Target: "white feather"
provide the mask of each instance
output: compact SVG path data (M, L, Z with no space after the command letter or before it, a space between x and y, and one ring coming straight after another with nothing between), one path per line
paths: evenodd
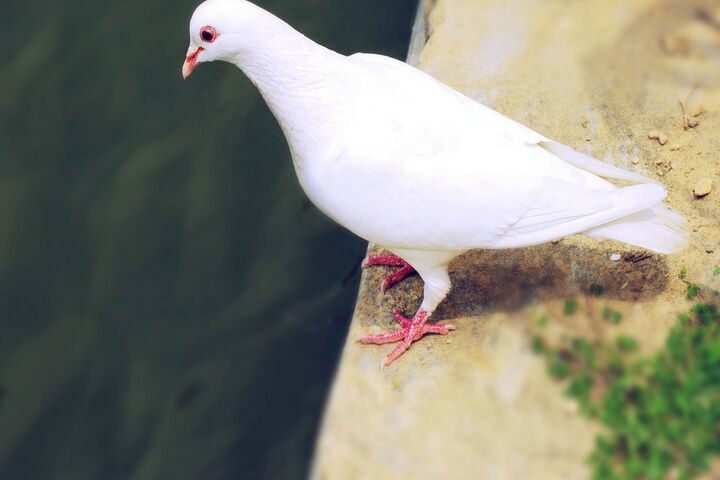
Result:
M609 238L651 250L659 253L668 254L676 252L687 247L690 234L690 228L686 219L680 214L664 204L659 204L584 232L590 236L596 238Z
M574 166L605 178L610 178L642 183L658 183L658 182L640 174L628 171L598 160L590 156L577 151L568 146L550 140L538 142L541 146L564 160Z
M449 289L446 264L456 255L470 248L513 248L536 244L576 233L619 240L663 253L671 253L685 246L690 232L684 218L661 203L666 193L663 187L645 176L609 165L558 143L478 103L407 64L379 55L358 54L346 57L319 46L267 12L243 0L208 0L197 9L191 22L191 53L202 46L196 62L223 60L234 63L245 72L261 92L286 134L300 183L311 200L330 217L362 237L389 248L409 261L426 281L424 307L430 314ZM213 44L203 44L197 30L211 24L220 34ZM642 183L620 189L599 176Z

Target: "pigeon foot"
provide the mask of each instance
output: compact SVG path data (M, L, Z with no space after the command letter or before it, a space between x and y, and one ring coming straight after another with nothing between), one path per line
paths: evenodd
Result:
M400 257L393 255L369 255L362 262L362 268L366 268L376 266L383 266L400 267L398 270L389 275L382 281L380 289L382 293L401 281L409 275L415 272L415 269Z
M381 344L402 342L393 349L383 360L382 367L388 366L398 358L410 347L413 342L418 340L426 334L430 333L442 335L447 335L450 331L455 330L456 326L450 325L428 324L426 323L428 315L425 310L419 310L412 320L405 317L395 309L392 313L402 328L382 334L368 335L359 339L359 343L366 344Z

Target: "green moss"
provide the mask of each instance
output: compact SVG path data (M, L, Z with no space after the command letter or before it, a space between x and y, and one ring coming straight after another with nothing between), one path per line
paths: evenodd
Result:
M572 338L550 347L539 336L536 343L543 346L535 351L547 359L549 372L554 378L568 382L564 393L578 402L581 411L586 417L600 422L607 428L598 438L589 459L594 480L639 479L658 480L668 478L688 479L708 469L710 458L720 455L720 313L715 305L697 303L691 311L678 317L678 324L670 332L663 347L652 356L642 357L638 355L638 342L630 336L618 336L614 342L594 342L581 338Z
M547 315L543 315L538 317L535 321L535 322L538 327L542 328L546 327L549 322L549 316Z
M621 335L616 338L616 346L619 351L625 353L632 353L638 351L638 345L637 341L633 338L629 336L625 335Z
M539 354L544 353L545 351L545 342L543 338L538 335L537 335L533 337L532 342L532 349L534 353Z
M611 308L606 306L603 310L603 318L613 324L619 324L622 319L622 314L619 312Z
M565 315L570 315L574 314L577 310L577 305L578 307L576 300L572 299L567 299L564 304L564 310L563 310Z

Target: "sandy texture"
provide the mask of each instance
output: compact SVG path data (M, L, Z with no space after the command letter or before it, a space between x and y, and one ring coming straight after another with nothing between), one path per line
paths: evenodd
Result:
M421 68L455 88L546 135L612 163L655 177L669 187L669 202L690 219L694 233L690 249L668 257L649 255L619 243L596 241L577 236L553 244L513 251L469 252L451 263L452 292L433 317L436 322L451 322L459 328L448 337L424 338L396 363L381 372L377 365L391 347L362 346L353 342L363 334L395 328L389 311L395 307L412 314L420 303L421 281L415 276L381 296L378 286L387 269L365 271L355 314L318 443L313 477L321 479L451 478L456 479L580 479L589 477L583 460L592 447L597 427L581 418L562 394L562 386L549 379L543 363L530 352L532 320L545 312L552 317L550 335L577 334L608 338L623 330L638 336L647 352L661 344L677 313L690 307L684 293L688 285L676 273L686 265L689 281L718 290L711 268L720 264L720 5L716 2L643 0L598 2L469 0L437 0L429 14L430 37L421 57ZM625 314L621 326L611 326L601 320L601 310L609 305ZM565 298L579 298L579 311L571 317L561 313ZM585 295L593 282L605 286L601 298ZM710 180L710 192L699 198L693 190ZM622 253L621 260L611 261L612 253Z

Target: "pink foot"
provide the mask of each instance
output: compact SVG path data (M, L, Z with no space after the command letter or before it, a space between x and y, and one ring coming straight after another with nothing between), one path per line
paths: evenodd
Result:
M388 366L405 352L410 347L413 342L418 340L426 334L431 333L442 335L447 335L450 331L455 330L455 326L451 325L427 324L427 311L421 310L410 320L403 316L395 309L392 314L401 326L400 329L382 334L369 335L361 338L359 342L363 344L381 344L401 342L394 350L383 359L382 366Z
M362 264L362 268L366 268L374 266L381 266L402 267L386 277L381 284L381 292L383 293L390 288L401 281L410 274L415 272L415 269L401 258L394 255L370 255L363 260Z

